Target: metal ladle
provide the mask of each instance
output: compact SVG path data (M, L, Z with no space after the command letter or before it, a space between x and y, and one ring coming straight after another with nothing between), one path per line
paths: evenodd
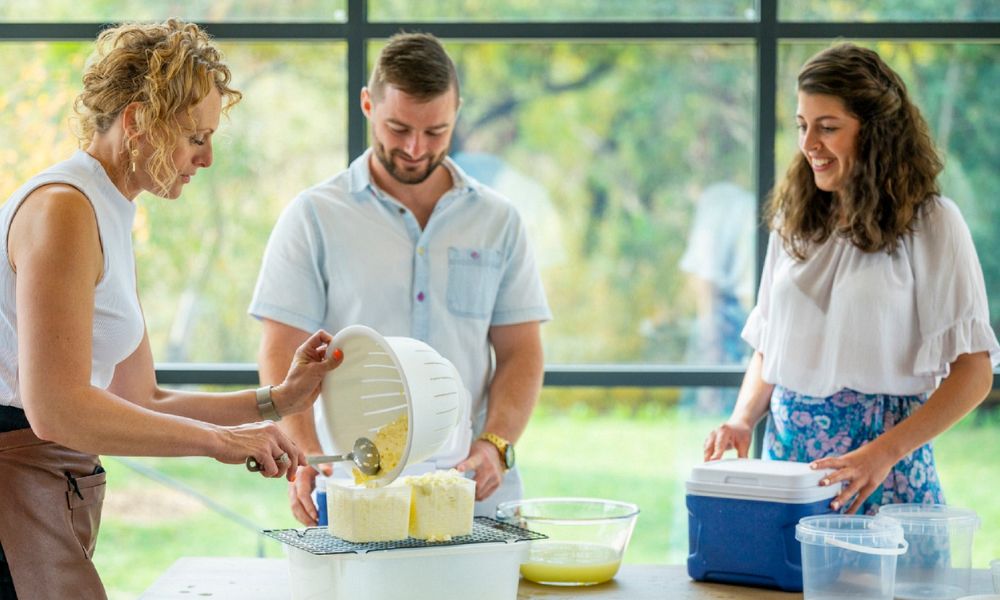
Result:
M362 436L356 440L353 447L353 451L344 455L322 456L313 456L307 457L307 462L311 465L316 465L342 461L353 461L360 472L366 475L376 475L380 470L380 456L377 448L371 440Z

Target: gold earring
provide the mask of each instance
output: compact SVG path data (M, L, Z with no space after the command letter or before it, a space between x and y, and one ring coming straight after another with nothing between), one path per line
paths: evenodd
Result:
M130 163L132 173L136 172L136 159L138 156L138 150L134 148L131 152L131 158Z

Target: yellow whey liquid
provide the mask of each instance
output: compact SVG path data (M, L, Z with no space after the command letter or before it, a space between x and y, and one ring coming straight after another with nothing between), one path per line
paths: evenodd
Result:
M527 561L521 565L520 572L524 578L538 583L562 585L592 585L612 579L619 569L621 559L615 549L609 546L579 542L565 542L535 541L532 545Z

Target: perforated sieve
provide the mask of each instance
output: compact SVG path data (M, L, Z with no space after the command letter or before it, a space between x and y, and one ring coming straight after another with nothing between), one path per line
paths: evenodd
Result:
M392 469L382 471L372 482L377 488L391 483L406 466L426 461L437 453L468 447L471 442L470 404L467 391L455 367L435 350L422 341L405 337L385 337L369 327L354 325L343 329L334 336L329 348L341 348L344 353L344 362L325 377L322 388L325 425L338 452L349 452L359 437L375 439L377 431L405 414L408 424L405 444L401 452L399 463Z

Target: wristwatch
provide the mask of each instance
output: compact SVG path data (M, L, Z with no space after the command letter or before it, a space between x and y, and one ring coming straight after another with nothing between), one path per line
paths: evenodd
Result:
M262 418L276 422L280 421L281 417L276 408L272 398L271 391L273 386L270 385L261 387L256 390L256 399L258 411Z
M483 432L478 439L484 440L495 446L499 453L505 470L510 470L515 465L515 454L513 444L507 440L495 434L487 432Z

